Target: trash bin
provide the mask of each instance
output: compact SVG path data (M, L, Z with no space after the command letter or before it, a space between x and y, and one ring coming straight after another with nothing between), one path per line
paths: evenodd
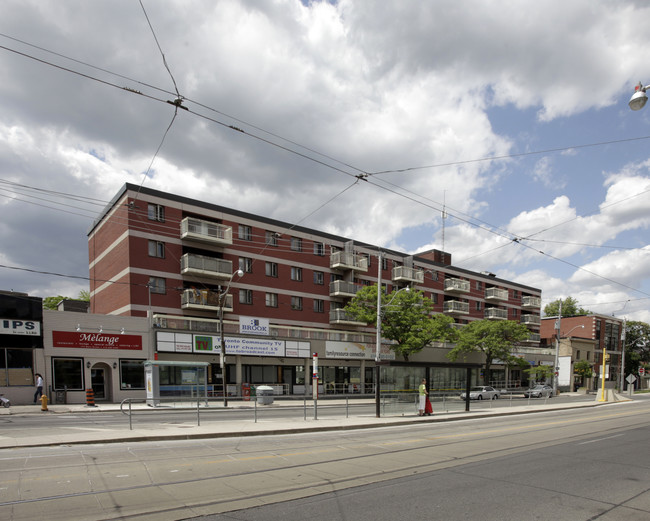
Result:
M256 389L257 403L261 405L267 405L272 404L274 399L273 396L273 388L269 386L257 386Z

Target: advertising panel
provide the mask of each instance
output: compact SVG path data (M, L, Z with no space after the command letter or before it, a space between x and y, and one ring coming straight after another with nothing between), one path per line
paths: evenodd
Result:
M73 348L96 349L127 350L142 350L142 336L136 335L97 333L87 333L60 331L52 331L53 348Z
M353 342L326 341L326 357L337 359L359 359L374 360L376 352L376 346L369 344L365 344ZM387 345L382 345L380 352L380 360L395 360L395 354Z
M0 334L15 335L20 335L39 336L41 332L40 322L36 321L32 321L15 319L0 319Z
M241 334L245 334L264 335L268 336L270 334L269 321L268 319L251 317L241 316L239 318L239 331Z

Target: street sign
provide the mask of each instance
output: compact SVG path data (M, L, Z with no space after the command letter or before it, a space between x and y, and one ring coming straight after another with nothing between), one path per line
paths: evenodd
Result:
M639 375L642 376L645 374L645 368L643 367L639 367Z
M630 385L634 383L636 381L636 377L632 374L631 374L627 376L626 380Z

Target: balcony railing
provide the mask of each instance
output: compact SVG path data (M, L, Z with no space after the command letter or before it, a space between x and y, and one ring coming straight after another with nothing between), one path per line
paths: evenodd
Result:
M541 335L538 333L531 333L529 337L526 341L528 343L539 343L541 339Z
M521 324L532 325L540 325L541 320L539 315L526 314L522 314L520 320Z
M395 282L405 281L407 282L424 283L424 271L420 269L402 266L395 266L392 271L392 280Z
M232 261L196 254L184 254L181 258L181 274L185 275L189 274L204 277L222 279L228 279L232 276L233 270Z
M443 312L451 314L469 314L469 303L460 301L452 300L443 302Z
M467 293L470 291L470 282L467 280L456 278L450 278L444 280L444 290L448 292L452 292Z
M484 318L494 320L507 320L507 310L498 308L486 308L484 312Z
M344 310L345 309L339 308L341 309L334 309L330 310L329 319L330 324L336 324L359 325L366 325L366 323L358 320Z
M181 239L191 239L204 242L208 242L213 244L228 245L232 245L232 227L221 224L190 217L186 217L181 222Z
M331 253L330 262L330 268L337 269L352 270L364 272L368 272L368 256L355 254L341 251Z
M330 296L347 297L354 297L360 288L361 286L355 283L346 281L338 280L330 283Z
M508 290L500 288L487 288L485 292L485 296L486 300L491 300L508 301Z
M528 296L523 296L522 299L522 307L531 308L540 308L541 306L541 299L540 297Z
M219 292L209 290L185 289L181 295L181 309L208 310L219 311ZM233 312L233 296L229 293L225 298L223 310L225 312Z

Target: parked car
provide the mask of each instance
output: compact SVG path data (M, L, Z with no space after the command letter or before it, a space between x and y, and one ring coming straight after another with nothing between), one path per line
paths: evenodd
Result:
M473 386L470 390L469 398L473 400L494 399L498 399L500 395L500 392L490 386ZM466 393L461 393L460 398L464 400L466 399Z
M537 385L532 388L525 391L523 395L527 398L533 397L538 398L548 398L553 396L553 390L551 386L545 385Z

